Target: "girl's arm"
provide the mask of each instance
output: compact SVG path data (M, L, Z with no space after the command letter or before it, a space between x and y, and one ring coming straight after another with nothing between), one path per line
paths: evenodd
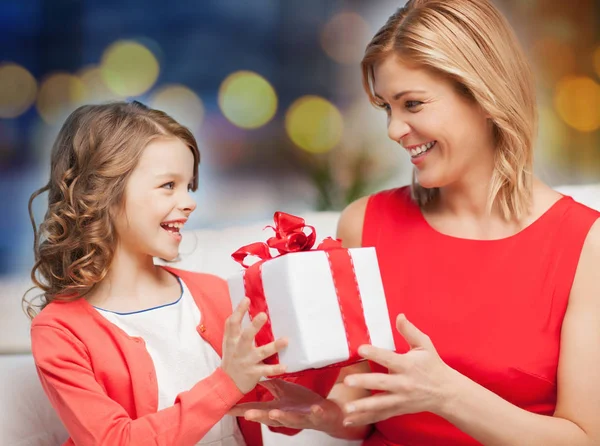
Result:
M110 398L96 380L85 348L78 339L62 329L39 325L32 328L32 349L41 383L52 404L75 444L116 446L152 444L168 446L173 445L195 445L227 412L243 395L229 376L220 368L187 391L179 394L173 406L133 420L122 406Z
M142 408L149 415L131 418L132 407L125 408L109 397L95 377L90 359L84 344L71 333L61 327L34 322L31 332L32 340L32 351L42 386L75 444L119 446L144 444L190 446L197 444L216 423L221 420L241 397L252 390L261 377L283 373L285 369L279 365L265 365L261 361L274 354L286 345L285 340L279 340L260 347L253 346L254 338L267 319L265 314L261 313L254 318L250 326L242 330L241 322L250 302L245 298L226 321L223 345L223 361L217 370L190 389L178 395L173 406L153 413L154 407Z

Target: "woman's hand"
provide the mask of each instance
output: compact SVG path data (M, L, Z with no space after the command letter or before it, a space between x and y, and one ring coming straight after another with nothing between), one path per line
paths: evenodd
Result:
M245 417L245 419L276 427L285 427L297 429L310 429L328 431L341 425L343 415L339 406L335 403L302 386L279 379L268 380L258 384L267 388L274 397L273 401L237 404L228 414Z
M368 345L360 346L359 353L362 357L386 367L390 373L373 373L348 375L344 381L345 385L352 388L381 391L371 396L350 402L344 405L345 416L344 421L345 426L371 424L394 416L427 411L437 414L450 397L453 382L459 374L444 363L438 354L429 337L418 329L401 314L396 319L397 330L409 344L410 349L406 354L401 354Z
M285 366L280 364L274 365L266 365L262 361L283 349L287 344L287 340L280 339L260 347L255 347L253 339L268 319L265 313L259 313L253 320L251 326L243 330L241 326L243 318L249 307L249 299L245 298L236 308L230 317L226 320L223 344L223 354L221 369L230 376L240 391L245 394L252 390L262 377L279 375L285 372Z

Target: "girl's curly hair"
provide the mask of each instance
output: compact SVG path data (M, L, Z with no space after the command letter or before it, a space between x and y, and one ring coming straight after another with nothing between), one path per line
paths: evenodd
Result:
M52 301L73 300L86 295L105 277L111 264L116 244L116 236L110 212L121 205L128 178L136 166L145 147L153 140L163 137L177 137L192 150L194 157L194 171L193 190L197 189L197 175L200 156L196 141L191 132L162 111L151 109L138 102L129 103L121 102L98 105L86 105L78 108L69 116L62 127L52 148L50 178L47 184L31 195L28 207L34 233L34 246L35 262L30 276L35 286L23 296L24 309L30 318ZM48 209L38 231L32 211L33 199L48 191ZM44 293L31 300L27 300L27 294L37 287Z

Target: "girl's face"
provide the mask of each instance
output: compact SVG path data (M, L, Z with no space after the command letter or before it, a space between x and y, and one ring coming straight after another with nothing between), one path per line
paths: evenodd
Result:
M165 138L154 139L144 150L139 162L128 180L125 191L123 207L116 214L115 224L121 248L134 255L146 255L171 260L177 257L181 238L180 230L183 226L196 205L190 194L193 178L194 157L190 148L177 138Z
M494 148L492 126L485 113L474 101L458 91L453 83L444 77L424 68L408 65L395 55L387 58L374 66L374 90L380 105L387 113L388 136L402 146L416 168L417 179L420 185L427 188L443 187L458 183L487 181L493 170L494 162Z

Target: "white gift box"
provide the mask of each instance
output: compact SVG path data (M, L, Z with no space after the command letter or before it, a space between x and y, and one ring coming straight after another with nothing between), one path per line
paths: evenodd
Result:
M286 374L341 363L350 360L349 345L327 252L322 250L314 250L286 254L263 262L260 268L263 288L274 340L285 336L289 340L287 348L279 354L279 363L286 365ZM344 249L351 258L358 287L364 320L372 345L391 350L395 349L389 315L375 249L371 248ZM245 270L227 279L234 309L246 295L244 281Z

